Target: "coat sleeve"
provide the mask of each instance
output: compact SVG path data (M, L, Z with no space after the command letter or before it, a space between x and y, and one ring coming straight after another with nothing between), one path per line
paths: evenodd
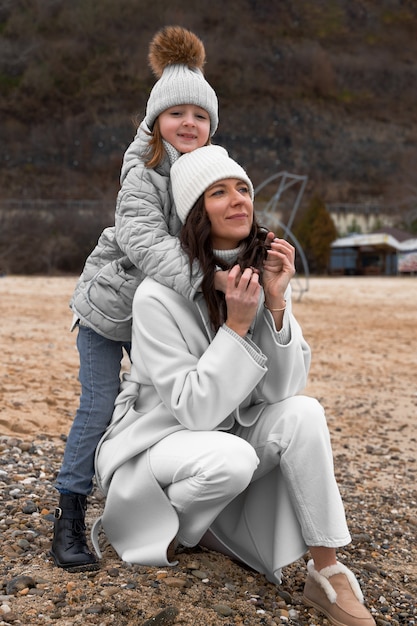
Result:
M288 342L284 344L280 342L271 313L263 307L260 314L259 331L255 331L254 340L266 356L268 371L258 386L258 391L263 399L269 403L277 402L300 393L306 385L311 359L311 350L303 336L301 327L292 313L290 291L287 295L287 308L284 318L284 323L287 327L285 334L288 338Z
M135 295L133 310L134 315L132 355L133 361L138 358L143 379L155 388L162 402L184 427L191 430L214 430L238 407L265 374L265 357L257 358L231 334L221 327L211 343L198 325L192 303L188 308L183 298L168 299L165 306L159 299L143 294L143 284Z
M182 249L178 238L179 220L172 218L173 207L168 186L168 176L159 175L153 170L149 170L140 162L128 173L118 194L115 221L116 237L118 245L134 266L138 267L142 272L190 299L194 297L201 283L200 266L195 263L190 274L189 260ZM168 221L170 218L175 225L174 232L170 232Z

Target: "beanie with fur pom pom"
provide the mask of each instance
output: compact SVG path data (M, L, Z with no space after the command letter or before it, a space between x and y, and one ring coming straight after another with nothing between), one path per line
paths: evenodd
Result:
M170 107L188 104L192 104L203 108L208 114L210 118L210 136L214 134L218 125L218 101L215 91L204 78L203 69L205 61L205 49L203 43L194 33L179 26L169 26L158 31L150 43L148 59L151 68L157 80L150 94L147 105L145 119L147 125L151 130L158 115Z

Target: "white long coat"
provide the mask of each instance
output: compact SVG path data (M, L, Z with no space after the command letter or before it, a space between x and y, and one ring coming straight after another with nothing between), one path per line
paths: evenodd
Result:
M310 361L310 350L291 311L291 297L288 289L283 332L290 340L283 346L275 329L272 317L260 301L255 321L245 342L223 327L215 334L210 330L205 303L201 297L193 302L147 277L137 290L133 305L132 366L130 373L125 376L111 423L96 450L96 475L99 486L107 496L101 521L106 535L122 559L131 563L162 566L168 564L166 550L178 530L178 516L150 470L147 451L157 441L178 430L231 430L235 421L247 427L260 418L266 404L276 403L300 392L305 387ZM276 469L252 484L224 509L210 529L225 548L275 582L280 581L280 568L300 557L307 550L280 469ZM92 533L94 546L98 551L98 523Z

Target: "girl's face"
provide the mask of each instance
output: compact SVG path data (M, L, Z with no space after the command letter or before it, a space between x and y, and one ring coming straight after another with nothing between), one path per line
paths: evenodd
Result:
M209 139L210 133L210 118L207 112L199 106L193 105L179 105L167 109L159 115L159 126L162 137L181 153L187 153L206 145Z
M249 235L253 221L253 205L249 187L245 182L238 179L223 179L210 186L204 193L204 205L211 224L212 245L215 250L227 250L236 248L240 242Z

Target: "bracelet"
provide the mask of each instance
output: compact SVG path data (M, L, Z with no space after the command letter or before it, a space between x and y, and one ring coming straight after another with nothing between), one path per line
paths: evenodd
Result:
M264 307L270 311L273 312L280 312L285 310L286 308L286 300L285 302L285 306L281 308L269 308L264 301Z

